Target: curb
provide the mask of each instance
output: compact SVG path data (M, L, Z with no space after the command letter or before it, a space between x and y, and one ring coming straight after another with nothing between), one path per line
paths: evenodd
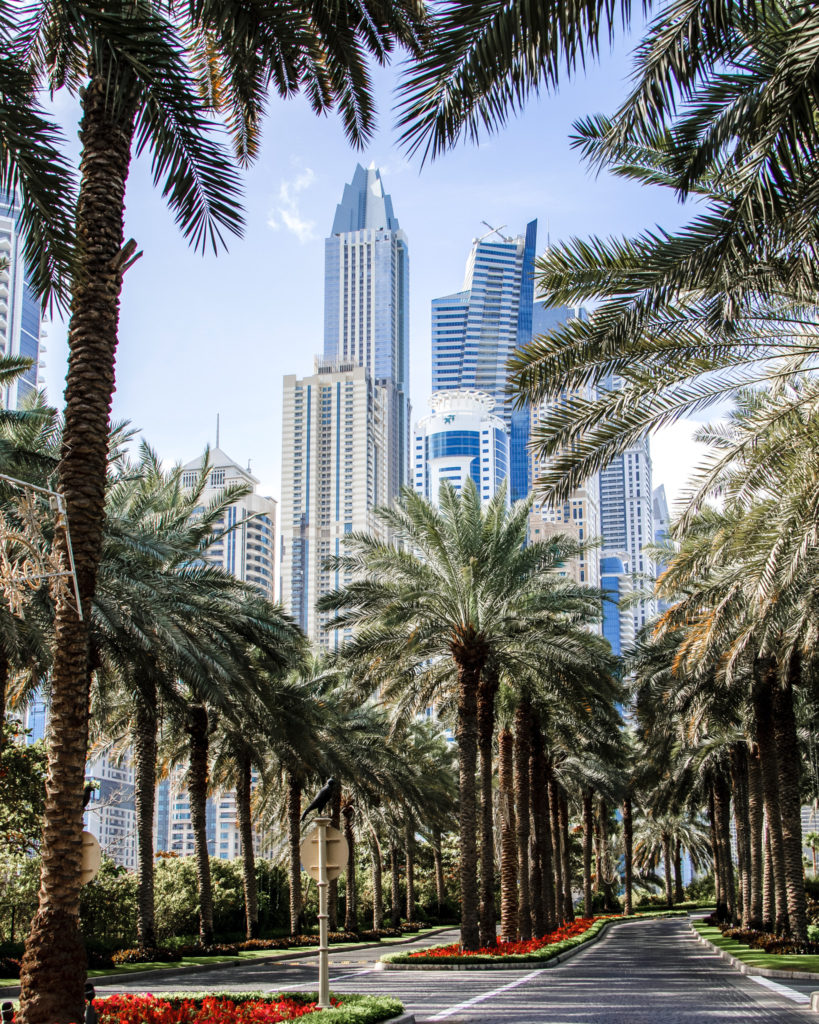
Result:
M196 972L208 972L235 966L266 964L318 956L317 946L314 950L291 953L284 951L263 957L223 960L207 964L186 965L173 968L158 968L142 971L122 972L108 975L90 976L86 979L97 987L103 987L125 981L152 980L171 980L176 977ZM330 947L330 955L338 952L353 951L381 947L382 943L373 942L361 944L340 944ZM15 997L20 994L20 984L0 989L0 998ZM425 932L423 938L453 930L453 925L435 928ZM390 946L413 943L420 938L416 935L405 939L395 939ZM405 1016L393 1019L403 1024L414 1024Z
M721 949L697 931L689 921L689 927L697 940L729 963L741 973L750 976L759 976L771 978L783 978L792 980L813 981L819 981L819 973L814 972L794 971L758 967L748 964L726 951ZM819 1012L819 991L811 995L813 1009Z
M609 928L618 925L641 924L641 920L619 920L615 919L606 922L594 936L563 952L543 961L516 962L507 964L494 962L462 964L448 964L444 962L434 965L429 963L419 964L393 963L380 960L376 965L375 970L437 970L460 971L476 970L480 971L491 970L535 970L548 969L566 961L596 943L608 932ZM663 918L647 918L645 920L663 920Z

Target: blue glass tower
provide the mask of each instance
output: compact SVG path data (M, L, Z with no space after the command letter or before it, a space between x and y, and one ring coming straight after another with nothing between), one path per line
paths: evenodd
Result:
M376 384L387 388L390 426L388 445L388 487L389 501L408 480L409 432L409 261L407 240L394 213L391 197L385 192L379 171L372 165L367 169L357 164L352 181L345 186L341 202L337 207L330 236L325 240L324 360L330 364L364 366Z
M41 313L39 300L31 287L25 270L20 229L20 199L0 189L0 259L6 263L0 270L0 354L25 357L33 361L20 377L4 390L3 403L7 408L18 409L27 397L36 391L38 384L38 371L41 348L40 341Z

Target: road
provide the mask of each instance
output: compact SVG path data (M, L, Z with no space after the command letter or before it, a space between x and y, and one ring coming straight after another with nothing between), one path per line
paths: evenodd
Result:
M454 1024L607 1024L741 1024L760 1021L772 1024L819 1024L819 1015L812 1014L807 1004L809 991L819 988L819 983L773 982L745 977L695 940L685 919L661 919L620 925L610 929L602 939L563 964L547 970L474 971L381 971L375 966L384 949L348 951L331 955L331 984L332 990L392 994L401 999L418 1022L448 1021ZM317 960L313 958L265 964L234 965L206 972L192 972L168 982L134 982L97 988L98 994L119 991L284 990L316 988ZM416 948L453 940L454 932L399 948Z

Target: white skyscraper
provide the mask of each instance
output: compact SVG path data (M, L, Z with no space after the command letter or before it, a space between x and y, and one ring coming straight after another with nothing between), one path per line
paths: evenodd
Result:
M441 483L446 480L459 492L469 478L473 480L483 501L488 501L507 480L509 468L509 432L503 419L493 413L495 399L487 393L472 389L438 391L429 402L434 411L416 424L413 448L414 489L428 500L437 501Z
M323 628L330 616L314 609L318 598L346 581L322 567L326 557L341 553L343 537L351 532L379 530L373 509L388 502L388 447L391 389L375 383L365 367L349 364L328 364L316 359L315 374L302 379L292 374L284 378L282 445L281 600L313 642L337 648L341 638Z
M39 377L40 361L46 347L41 340L42 322L40 304L26 277L19 223L20 204L6 192L0 190L0 260L5 266L0 265L0 356L22 356L32 360L32 365L15 381L1 392L2 406L17 410L28 395L32 394L42 382Z

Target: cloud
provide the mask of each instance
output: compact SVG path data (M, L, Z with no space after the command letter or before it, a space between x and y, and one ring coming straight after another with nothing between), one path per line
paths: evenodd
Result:
M316 237L314 230L315 222L302 217L299 208L299 196L315 182L315 175L311 168L304 168L293 179L281 181L276 207L268 215L268 226L275 230L285 229L295 235L302 244L312 240Z

